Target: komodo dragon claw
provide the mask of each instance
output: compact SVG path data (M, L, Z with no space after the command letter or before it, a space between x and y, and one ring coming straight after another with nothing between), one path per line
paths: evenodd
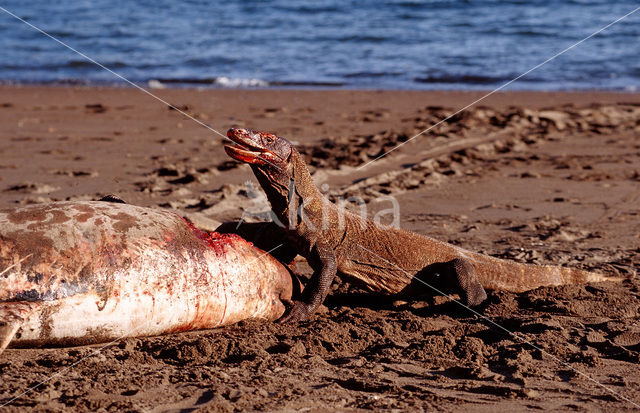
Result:
M282 324L303 321L309 319L314 312L315 307L309 304L299 301L294 301L290 311L278 320L277 319L277 323Z

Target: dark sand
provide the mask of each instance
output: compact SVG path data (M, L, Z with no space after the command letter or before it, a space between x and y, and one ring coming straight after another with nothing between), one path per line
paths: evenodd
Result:
M367 201L370 213L390 206L379 197L392 195L399 201L402 227L492 255L525 262L573 266L628 278L626 282L540 289L520 294L493 292L478 312L517 335L513 336L445 298L411 302L366 296L338 279L323 311L308 322L285 326L252 322L221 329L159 337L128 339L106 346L47 349L9 349L0 356L0 403L4 403L41 382L46 382L3 408L7 411L234 411L357 411L361 409L475 411L540 409L634 411L640 403L640 298L637 274L640 263L640 95L607 93L507 93L495 95L362 170L356 168L483 95L473 92L253 91L162 90L153 92L221 132L234 125L270 130L299 144L311 165L317 182L334 200L356 195ZM65 199L96 199L111 192L134 204L174 209L210 230L219 222L266 211L266 204L248 168L229 161L222 149L222 138L139 91L127 89L0 87L0 207Z

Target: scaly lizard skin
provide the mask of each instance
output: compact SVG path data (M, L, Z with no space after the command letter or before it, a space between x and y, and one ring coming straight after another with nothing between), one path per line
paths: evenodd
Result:
M314 186L309 172L301 156L290 142L273 134L242 129L230 129L227 135L235 144L225 146L226 153L235 159L249 164L267 196L276 217L283 225L297 253L305 257L314 272L299 301L295 302L290 312L282 318L282 322L308 319L324 301L337 272L358 280L374 291L394 294L414 291L419 283L425 283L443 292L459 294L466 305L473 306L480 304L487 298L485 289L521 292L545 286L614 280L618 279L576 269L556 266L527 265L472 252L441 241L397 228L385 228L333 204Z

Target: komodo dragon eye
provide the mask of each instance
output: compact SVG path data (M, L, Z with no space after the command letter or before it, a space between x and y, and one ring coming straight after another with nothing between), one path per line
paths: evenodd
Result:
M267 135L266 137L265 135L265 140L267 144L270 144L274 142L274 138L271 136Z

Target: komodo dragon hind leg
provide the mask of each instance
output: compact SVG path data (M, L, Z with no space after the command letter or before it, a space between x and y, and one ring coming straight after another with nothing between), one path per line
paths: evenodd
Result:
M470 261L462 258L457 258L447 263L455 276L455 282L454 289L458 289L458 291L466 305L471 306L476 306L483 302L488 296L476 276L474 268Z
M424 284L434 290L432 294L438 293L449 294L459 294L462 302L468 306L480 305L487 297L486 293L476 276L474 268L470 261L462 258L457 258L447 262L434 263L426 267L415 276L417 283L412 284L413 288L405 290L405 293L411 294L415 294L415 287L421 288L424 292Z

